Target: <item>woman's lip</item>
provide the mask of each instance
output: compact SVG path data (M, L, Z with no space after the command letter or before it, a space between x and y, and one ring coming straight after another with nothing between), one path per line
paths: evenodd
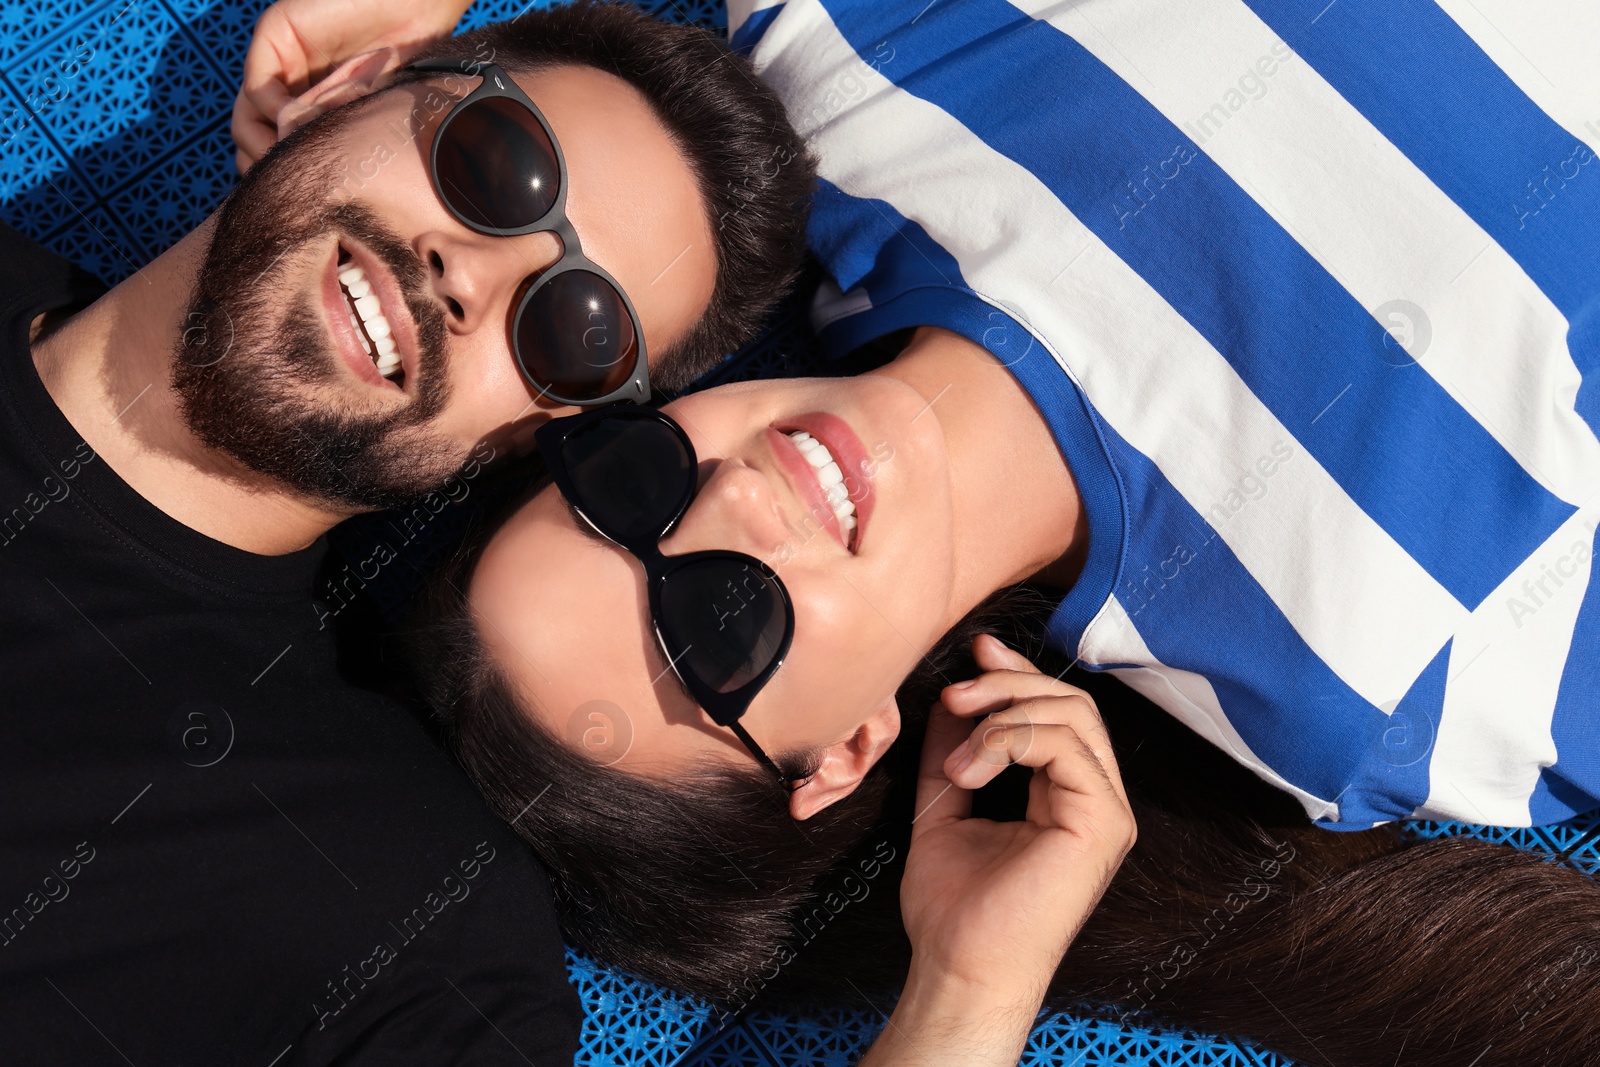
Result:
M769 444L777 461L787 474L792 487L804 503L810 516L821 524L848 551L850 547L826 494L820 483L816 471L801 453L787 433L770 426L767 432Z
M858 436L844 419L827 412L818 412L803 415L787 421L784 427L785 434L798 430L809 433L826 447L843 472L849 499L855 504L856 526L851 550L859 553L875 504L875 490L870 473L873 468L869 454Z

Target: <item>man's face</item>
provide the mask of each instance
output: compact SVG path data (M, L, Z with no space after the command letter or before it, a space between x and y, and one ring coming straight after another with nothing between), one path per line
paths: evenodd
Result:
M443 76L386 91L318 119L286 140L248 173L218 215L212 243L198 277L175 360L174 382L191 428L202 440L299 492L343 510L396 505L443 482L481 440L550 407L520 377L510 353L507 323L526 280L561 257L560 241L550 232L507 238L479 235L453 219L434 193L426 165L433 135L454 101L478 86L477 78ZM684 335L705 311L714 284L716 259L703 200L690 167L643 97L621 80L590 68L561 66L516 78L544 113L565 153L569 183L567 211L588 256L616 278L636 306L652 360ZM359 266L377 302L351 306L350 267ZM387 328L400 364L370 346Z

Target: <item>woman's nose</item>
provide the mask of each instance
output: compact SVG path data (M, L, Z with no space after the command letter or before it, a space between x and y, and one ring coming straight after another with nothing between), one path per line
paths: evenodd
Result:
M428 268L430 288L447 309L447 323L453 334L468 335L484 325L503 330L512 299L525 279L550 267L562 256L562 243L553 233L543 232L508 238L480 235L467 231L460 235L435 230L417 238L417 253Z
M716 549L740 551L764 560L771 558L785 541L787 530L766 475L738 460L716 460L702 463L699 492L672 534L661 542L661 552L671 555Z

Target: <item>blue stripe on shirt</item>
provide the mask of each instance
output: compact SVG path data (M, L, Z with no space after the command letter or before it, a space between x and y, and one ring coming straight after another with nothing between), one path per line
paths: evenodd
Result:
M1429 0L1344 0L1329 8L1324 0L1244 0L1248 6L1500 245L1569 319L1600 292L1600 161L1574 136L1542 112L1443 10Z
M911 2L828 5L837 27L858 51L888 38L896 58L878 69L903 89L942 108L997 151L1029 170L1204 336L1349 495L1459 601L1475 607L1574 510L1533 480L1500 445L1428 375L1384 345L1382 328L1274 220L1154 108L1071 38L997 0L945 0L908 25L923 5ZM993 76L998 63L1008 69L1050 72L1020 93L1015 78Z
M1425 759L1406 784L1411 806L1358 786L1392 721L1338 678L1306 643L1224 541L1147 458L1108 428L1105 435L1110 456L1123 478L1129 513L1139 516L1116 595L1157 662L1205 676L1232 725L1254 754L1292 785L1340 805L1338 828L1366 828L1376 821L1407 815L1427 795Z

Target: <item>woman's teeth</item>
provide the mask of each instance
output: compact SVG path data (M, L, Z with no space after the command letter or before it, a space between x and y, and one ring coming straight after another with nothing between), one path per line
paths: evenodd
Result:
M796 431L788 434L792 442L815 470L819 481L825 492L829 503L848 543L852 540L857 523L855 506L844 483L844 472L824 444L804 431Z
M397 377L401 369L401 361L389 322L381 312L379 300L360 266L350 265L339 271L338 280L351 308L351 323L368 354L373 360L380 374L387 378Z

